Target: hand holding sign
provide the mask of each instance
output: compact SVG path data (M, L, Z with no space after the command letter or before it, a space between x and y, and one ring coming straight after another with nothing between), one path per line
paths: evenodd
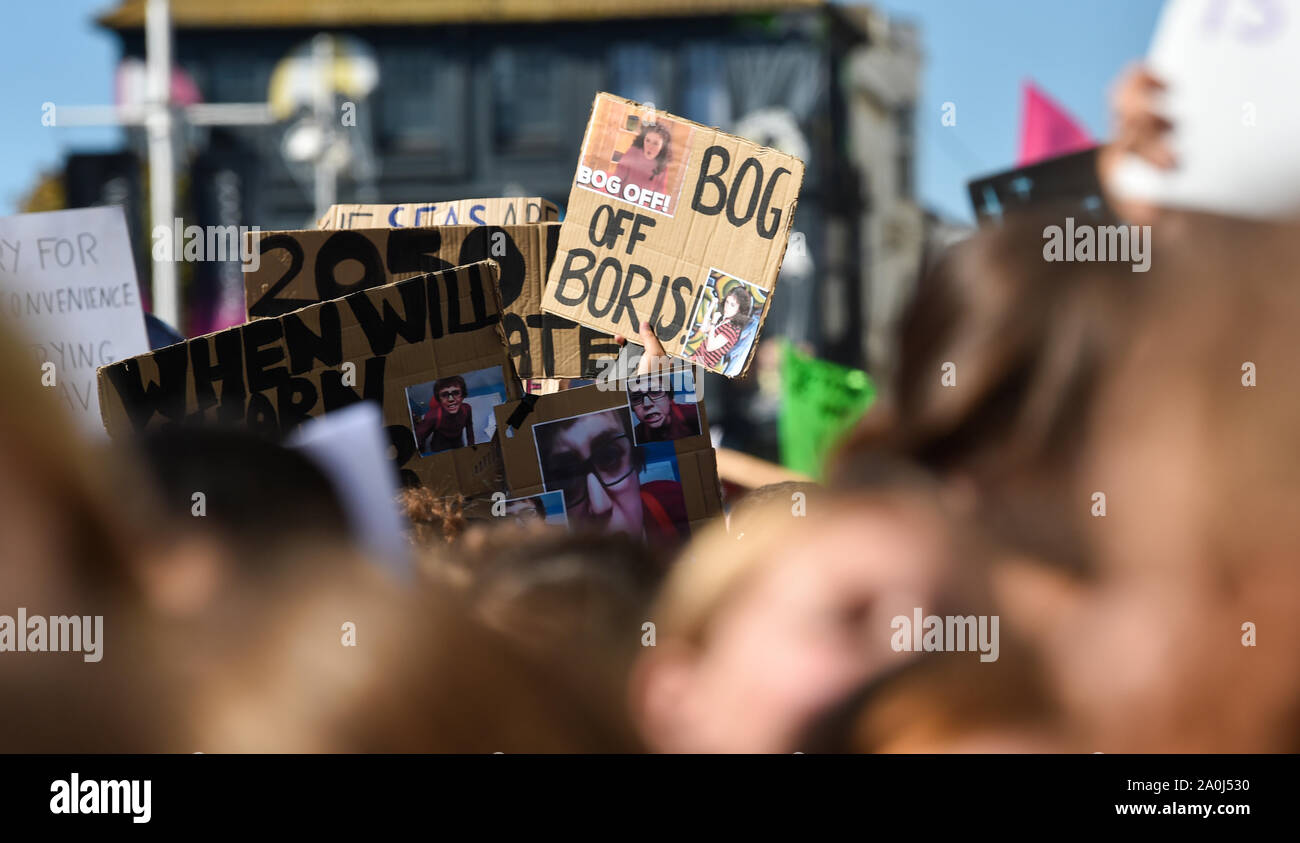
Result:
M1111 101L1115 126L1113 140L1098 150L1097 165L1098 177L1110 205L1125 219L1138 224L1151 224L1159 214L1159 207L1149 202L1126 199L1115 192L1116 174L1129 156L1135 156L1153 167L1163 170L1174 169L1176 162L1169 144L1169 134L1173 124L1159 112L1160 100L1166 86L1145 67L1137 66L1125 72L1116 85Z
M649 322L642 322L639 334L644 349L638 363L637 375L646 374L662 368L668 364L670 359L664 349ZM621 347L625 346L627 339L621 335L616 335L614 339L617 345Z
M1182 207L1250 217L1290 216L1300 212L1300 155L1295 154L1295 138L1300 136L1300 113L1292 105L1293 92L1300 87L1300 7L1282 0L1170 0L1163 12L1149 55L1149 70L1168 87L1160 112L1171 123L1170 147L1175 169L1163 169L1141 159L1161 156L1154 149L1133 148L1134 154L1116 166L1112 186L1121 201L1140 201L1173 208Z

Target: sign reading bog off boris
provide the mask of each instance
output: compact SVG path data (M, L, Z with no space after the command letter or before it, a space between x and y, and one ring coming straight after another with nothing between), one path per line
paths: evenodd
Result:
M752 358L783 259L804 174L804 163L791 155L601 92L595 99L541 309L605 332L635 337L643 320L650 322L668 354L732 377L745 373Z

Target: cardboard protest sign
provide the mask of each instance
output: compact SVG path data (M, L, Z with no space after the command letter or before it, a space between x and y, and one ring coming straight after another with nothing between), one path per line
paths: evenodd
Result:
M149 350L131 245L123 212L119 205L33 214L0 218L0 313L34 345L33 373L48 387L56 389L83 429L94 436L104 435L94 373L99 366Z
M875 399L877 390L866 372L804 355L788 342L782 347L781 368L781 402L778 420L778 432L781 461L784 466L819 480L823 478L826 457L842 435L860 419Z
M1283 217L1300 213L1300 157L1294 149L1300 133L1300 112L1293 105L1294 93L1300 86L1300 6L1286 0L1169 0L1163 9L1147 59L1148 69L1167 85L1160 112L1172 122L1169 144L1178 166L1162 171L1134 157L1124 161L1115 173L1115 190L1120 196L1170 207L1183 207L1249 217Z
M804 174L804 164L797 158L602 92L596 97L542 305L543 309L611 334L636 337L641 321L650 321L668 354L733 377L747 371L779 272Z
M692 384L678 371L668 375L643 377L534 396L496 408L498 428L507 432L500 440L510 498L525 498L557 491L563 493L568 524L574 529L629 533L660 545L684 541L701 523L723 513L714 451L710 442L703 403L698 401Z
M408 203L393 205L332 205L317 223L317 228L324 230L445 226L456 225L511 225L559 221L559 210L555 204L539 197L505 197L501 198L467 199L428 203Z
M503 493L494 493L492 498L466 501L461 511L461 517L468 523L487 525L504 525L531 529L542 525L570 530L563 492L554 491L518 497L508 497Z
M500 292L504 310L503 327L519 377L575 378L594 373L601 359L616 356L619 350L609 335L542 311L541 302L547 273L559 236L559 223L543 223L512 226L456 226L338 231L282 231L250 233L249 261L245 266L245 284L249 318L274 317L311 304L432 271L489 259L500 265Z
M213 422L236 423L275 436L286 434L305 421L364 400L380 405L392 456L406 485L422 484L441 494L477 494L501 488L500 458L495 443L494 405L523 395L505 349L495 263L482 262L423 275L312 305L278 317L258 320L100 368L99 387L105 426L114 437L156 426Z

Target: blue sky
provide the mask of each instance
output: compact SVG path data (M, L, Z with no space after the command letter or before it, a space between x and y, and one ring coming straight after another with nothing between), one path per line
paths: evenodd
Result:
M1021 80L1032 78L1085 124L1096 138L1108 132L1106 94L1118 71L1145 52L1162 0L880 0L874 5L920 24L925 61L918 115L918 190L924 204L958 219L971 219L964 185L971 177L1011 166L1016 155ZM112 0L47 0L27 4L0 29L0 113L8 117L0 143L0 214L11 213L40 170L60 165L64 151L109 149L117 145L116 130L92 128L48 128L40 125L41 104L110 104L117 53L115 38L93 26L92 15L113 5ZM957 105L957 126L944 128L939 120L944 101Z
M39 171L61 166L63 153L71 149L93 151L113 149L120 144L118 131L104 128L52 128L41 125L42 102L71 105L112 104L113 75L118 57L117 39L93 24L94 15L114 5L113 0L44 0L22 4L22 12L9 14L0 30L0 111L5 119L0 137L0 214L14 213L18 200L35 182Z
M874 5L893 15L919 24L924 55L921 96L917 113L918 155L918 191L924 204L963 221L973 219L964 185L971 177L1012 167L1017 152L1022 80L1031 79L1075 116L1097 140L1109 137L1108 93L1118 73L1145 54L1162 2L1158 0L880 0ZM957 106L957 126L944 128L940 121L945 101Z

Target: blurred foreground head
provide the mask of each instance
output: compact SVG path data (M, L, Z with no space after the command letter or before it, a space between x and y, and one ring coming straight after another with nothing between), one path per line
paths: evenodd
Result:
M114 484L122 479L111 467L105 452L92 446L58 400L55 389L41 386L40 362L5 325L0 325L0 530L5 546L0 563L0 593L11 605L15 601L35 612L46 609L74 611L68 601L95 591L120 587L127 570L134 535L120 505L128 504L136 489Z
M1183 222L1194 235L1152 258L1152 300L1134 340L1090 413L1081 473L1070 489L1076 507L1090 512L1083 535L1095 561L1091 577L1077 579L1030 564L1009 568L1001 578L1010 609L1045 650L1073 719L1087 732L1088 750L1240 752L1300 750L1300 597L1300 449L1295 444L1300 422L1300 285L1294 283L1300 233L1293 228L1184 214Z
M1076 569L1086 564L1074 526L1064 514L1075 510L1063 480L1077 470L1088 416L1099 383L1127 342L1134 312L1141 306L1148 283L1146 274L1132 272L1129 264L1046 261L1043 253L1045 228L1060 225L1072 209L1050 209L1014 216L950 249L920 280L899 324L898 366L887 383L882 398L842 446L830 471L834 485L847 488L876 484L877 463L904 459L942 479L946 498L1011 543Z
M771 501L763 513L750 513L744 535L738 539L718 527L694 540L671 571L660 601L651 616L657 631L657 646L644 648L633 684L633 706L644 737L653 750L673 752L789 752L812 748L802 743L812 726L872 677L914 656L891 648L892 619L920 608L928 612L961 604L967 609L964 578L955 574L953 535L932 491L923 486L820 500L794 516L789 502Z
M183 649L187 640L209 648L204 667L187 687L194 744L204 752L439 752L480 753L633 751L637 746L619 711L570 677L556 674L544 661L473 619L461 604L437 588L424 592L396 588L369 567L332 566L332 573L317 575L307 563L302 571L245 593L202 627L190 627L175 643Z
M270 575L277 567L305 556L317 556L320 570L353 545L346 513L330 480L307 455L246 431L219 427L193 427L150 431L125 444L143 466L160 513L140 551L139 576L153 609L180 614L198 612L238 579L257 580Z
M60 752L145 751L159 748L174 718L168 715L167 702L148 673L142 611L133 571L134 555L151 512L148 489L104 448L93 445L68 415L54 388L41 387L40 363L19 338L0 325L0 537L0 611L14 626L4 631L6 649L0 657L0 752ZM79 621L79 635L61 632L59 649L82 648L54 652L53 625L68 630L73 618ZM50 619L43 635L32 638L31 618ZM22 638L25 651L15 652L17 636ZM28 618L27 629L17 626L22 613Z
M465 553L471 557L472 580L467 596L470 605L488 625L538 653L551 655L582 670L593 670L611 661L626 667L637 650L652 599L661 580L663 568L643 542L621 534L571 533L562 528L539 525L525 527L503 524L468 537Z

